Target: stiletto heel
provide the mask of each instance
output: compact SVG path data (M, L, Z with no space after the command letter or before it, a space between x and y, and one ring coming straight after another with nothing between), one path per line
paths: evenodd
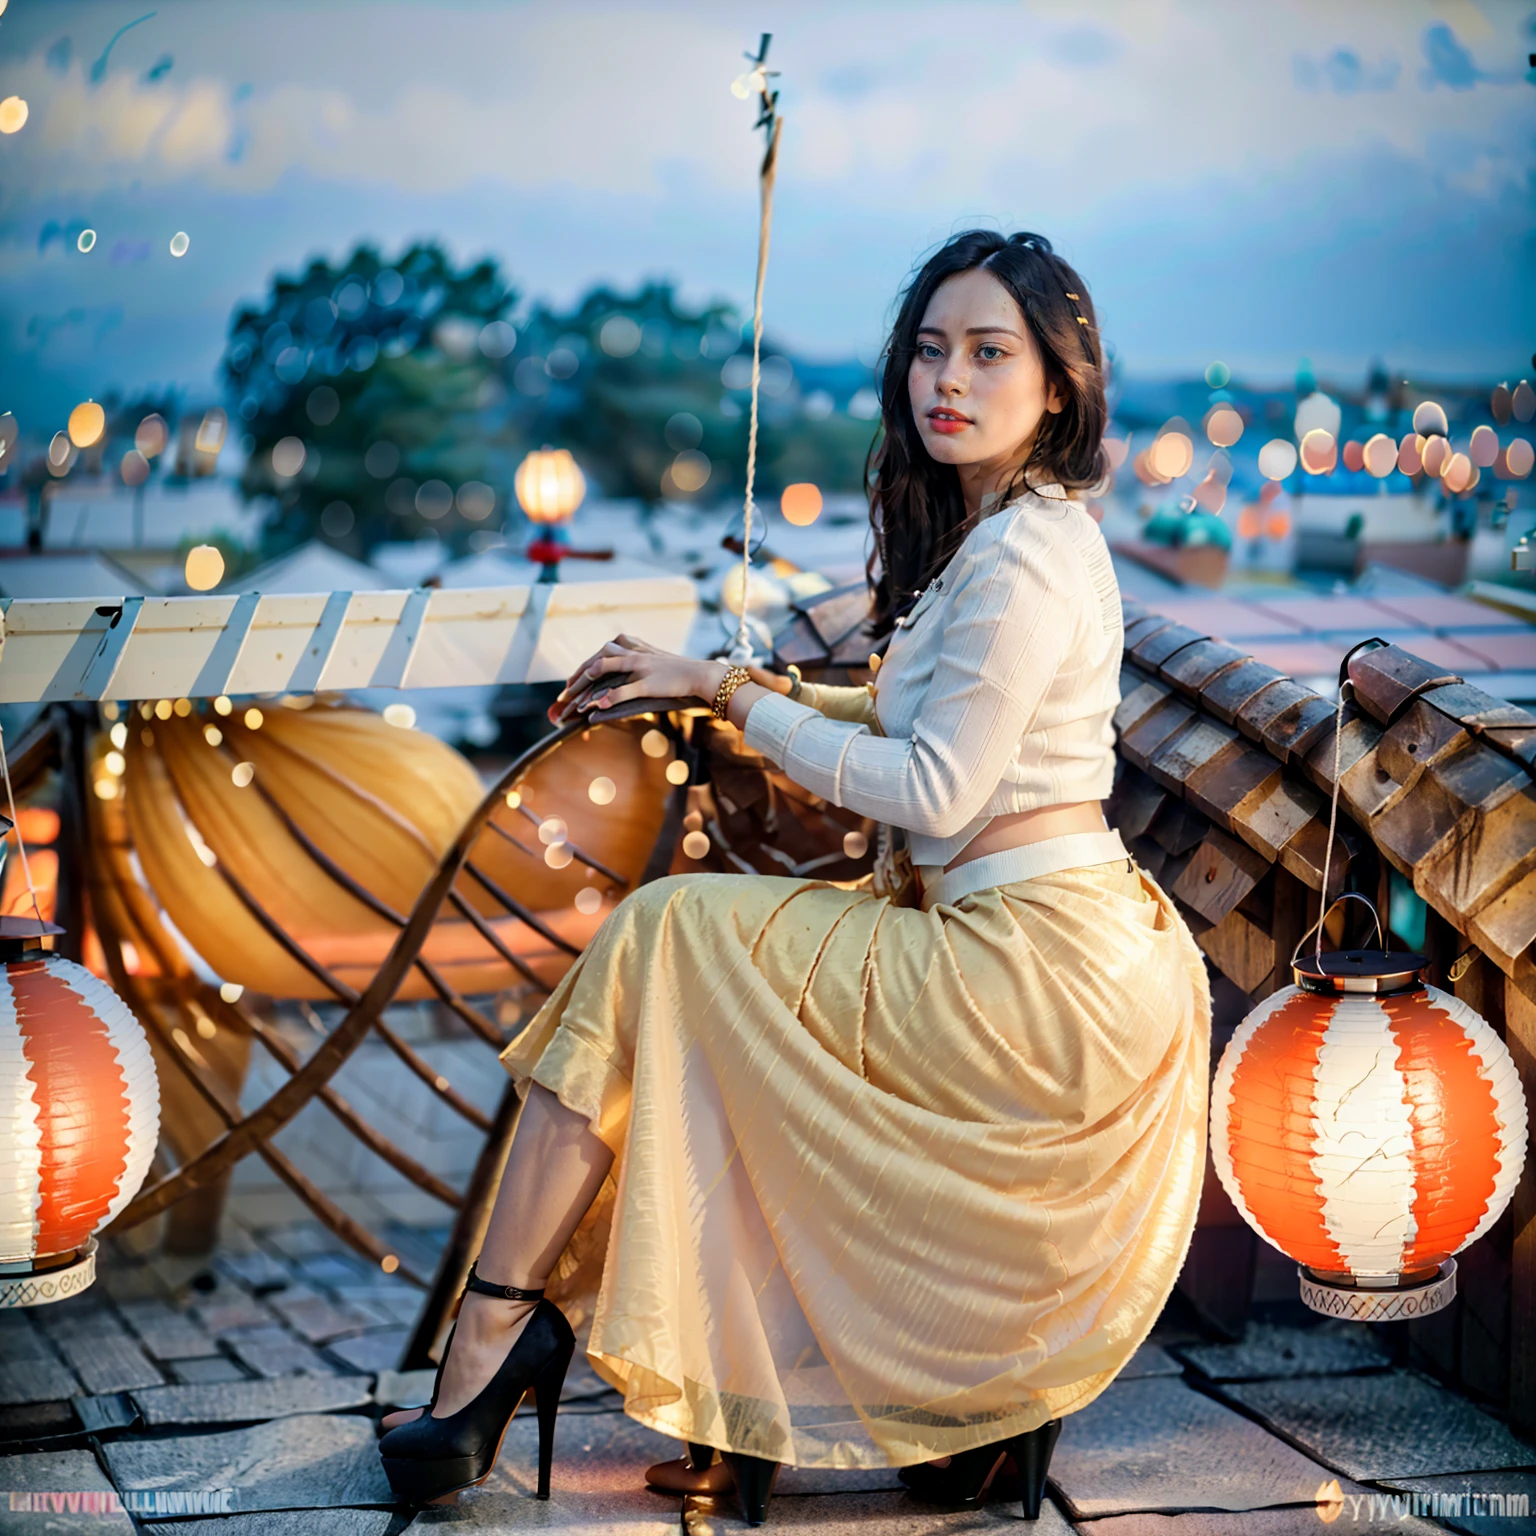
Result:
M744 1519L749 1526L762 1526L766 1521L768 1504L781 1463L732 1452L722 1452L722 1457L735 1480Z
M378 1443L384 1469L394 1493L401 1501L418 1505L436 1501L484 1481L493 1469L509 1424L530 1388L536 1391L539 1428L538 1498L549 1498L554 1429L561 1389L575 1346L574 1334L563 1314L538 1291L494 1285L479 1278L472 1263L466 1288L510 1300L535 1300L537 1304L490 1381L470 1402L453 1414L437 1418L429 1410L415 1420L389 1430Z
M1022 1513L1026 1520L1037 1520L1040 1514L1050 1459L1061 1428L1061 1420L1050 1420L1035 1430L1019 1437L1011 1443L1011 1447L1022 1484Z
M897 1475L914 1497L925 1501L957 1507L980 1506L1007 1456L1012 1454L1019 1473L1023 1517L1028 1520L1039 1519L1051 1455L1060 1432L1061 1420L1050 1420L1033 1431L953 1455L945 1468L922 1464L900 1468Z
M703 1472L708 1470L713 1464L715 1452L714 1447L696 1443L688 1442L687 1447L691 1468L697 1472Z

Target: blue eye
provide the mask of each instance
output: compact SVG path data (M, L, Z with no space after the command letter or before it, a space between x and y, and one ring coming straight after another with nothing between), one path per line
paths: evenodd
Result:
M938 358L941 354L941 350L935 344L929 343L920 343L918 350L920 356L929 359Z
M1002 348L994 344L985 344L978 350L985 360L996 360L1004 355Z

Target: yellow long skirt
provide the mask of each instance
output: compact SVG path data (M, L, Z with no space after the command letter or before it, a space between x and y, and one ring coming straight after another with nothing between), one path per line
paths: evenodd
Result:
M1183 920L1151 878L1119 861L989 889L926 911L811 879L704 874L669 877L636 890L617 907L535 1018L500 1058L521 1088L532 1077L586 1119L617 1157L604 1191L564 1258L552 1295L563 1300L596 1283L588 1358L637 1420L675 1437L803 1466L905 1465L990 1442L1082 1408L1108 1385L1149 1331L1173 1285L1192 1235L1205 1161L1210 1005L1205 965Z

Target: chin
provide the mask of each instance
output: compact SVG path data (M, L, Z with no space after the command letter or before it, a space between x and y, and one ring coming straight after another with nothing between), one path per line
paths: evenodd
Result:
M980 457L972 446L968 447L955 437L922 431L920 435L924 445L932 459L940 463L958 466L976 461Z

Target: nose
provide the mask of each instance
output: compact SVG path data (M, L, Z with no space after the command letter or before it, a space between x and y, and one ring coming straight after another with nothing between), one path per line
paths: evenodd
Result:
M959 398L968 392L968 372L962 359L952 355L943 362L935 378L935 391L939 396Z

